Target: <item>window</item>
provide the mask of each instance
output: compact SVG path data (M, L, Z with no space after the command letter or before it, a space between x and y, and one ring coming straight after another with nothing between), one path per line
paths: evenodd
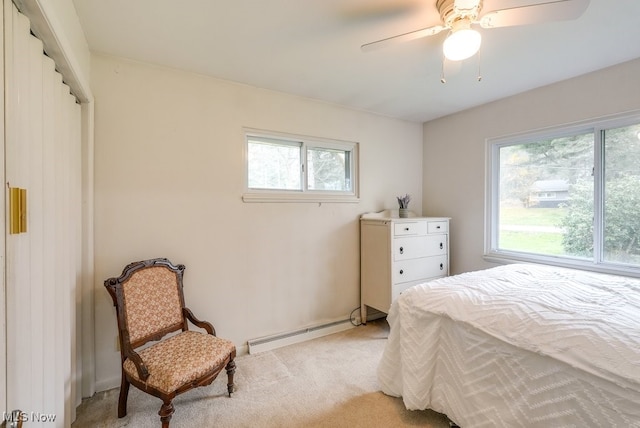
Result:
M640 276L640 114L628 115L522 135L488 140L486 237L485 256L491 260L514 260L540 262L636 276Z
M260 202L266 201L281 202L293 201L328 202L358 202L357 185L357 143L261 132L247 129L245 133L246 153L246 190L243 196L245 202L255 201Z

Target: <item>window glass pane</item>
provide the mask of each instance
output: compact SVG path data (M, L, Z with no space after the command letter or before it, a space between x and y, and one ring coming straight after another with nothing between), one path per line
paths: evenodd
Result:
M604 177L604 248L603 259L610 262L640 264L640 123L635 125L603 131L605 172Z
M579 135L549 139L522 144L500 147L499 152L499 195L497 243L498 249L546 255L581 257L591 257L593 253L593 177L594 141L592 132Z
M300 144L288 144L271 142L267 140L248 139L248 187L254 189L300 190L301 190L301 155Z
M351 191L351 173L350 152L344 150L320 148L309 148L307 151L307 159L308 167L307 171L308 189L313 190L338 191Z
M246 171L246 187L242 197L244 202L288 202L297 201L358 202L358 143L338 140L310 139L303 136L276 134L271 135L266 131L259 131L255 134L246 129L245 134Z

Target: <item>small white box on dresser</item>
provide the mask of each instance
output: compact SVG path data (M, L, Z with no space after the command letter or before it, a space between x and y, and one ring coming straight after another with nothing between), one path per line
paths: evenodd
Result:
M398 218L398 210L387 210L379 212L363 214L360 219L361 243L361 320L366 323L368 306L384 313L388 313L391 303L407 288L429 280L449 275L449 218L439 217L423 217L411 216L407 218Z

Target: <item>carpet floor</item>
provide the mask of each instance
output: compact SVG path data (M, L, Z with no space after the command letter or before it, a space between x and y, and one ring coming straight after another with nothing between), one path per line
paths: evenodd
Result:
M432 411L407 411L400 398L391 397L380 392L375 373L389 332L388 324L382 319L342 332L301 343L252 355L243 355L236 358L237 368L235 376L236 391L230 399L226 393L226 375L223 371L211 385L190 391L174 399L175 412L171 421L171 427L248 427L316 427L320 428L349 427L401 427L450 428L447 417ZM161 404L160 400L131 387L129 395L127 417L117 419L118 388L98 393L82 402L78 409L73 428L94 427L160 427L160 420L157 414Z

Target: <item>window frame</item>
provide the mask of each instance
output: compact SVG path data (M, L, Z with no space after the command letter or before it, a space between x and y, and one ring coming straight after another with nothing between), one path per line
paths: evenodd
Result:
M310 202L359 203L359 143L355 142L290 134L279 132L261 130L249 128L243 128L243 137L244 157L243 161L244 189L242 196L243 202ZM280 142L284 145L295 145L300 147L301 153L300 163L301 189L292 190L280 189L262 189L249 187L249 174L248 151L250 138L271 140L276 143ZM307 149L318 149L337 150L349 152L349 164L351 184L351 191L333 191L312 189L308 188Z
M640 266L605 261L603 257L604 247L603 233L604 227L604 148L603 133L608 130L640 123L640 110L541 129L492 138L486 138L485 143L485 197L484 248L483 259L490 262L502 263L529 262L635 277L640 277ZM594 179L594 252L592 260L568 256L543 255L512 250L498 249L500 186L500 162L499 153L501 148L513 145L520 145L552 138L560 138L579 134L592 131L594 139L593 175Z

